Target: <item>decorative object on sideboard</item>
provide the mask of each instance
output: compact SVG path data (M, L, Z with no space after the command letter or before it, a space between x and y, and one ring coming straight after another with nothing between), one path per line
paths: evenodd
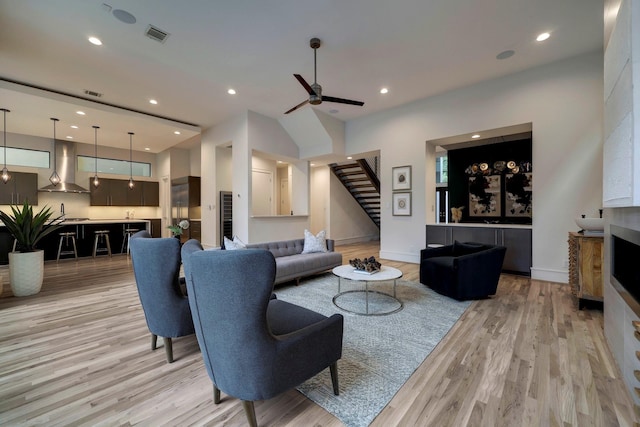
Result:
M452 219L455 223L459 223L462 218L462 212L464 208L464 206L460 206L462 207L452 207L451 210L451 215Z
M4 224L6 228L16 241L16 251L9 252L9 263L10 285L14 296L26 296L35 294L39 292L43 283L44 261L44 251L36 247L39 241L44 237L60 228L64 217L51 218L53 211L47 206L43 207L38 213L34 214L32 207L26 200L22 207L18 206L11 206L12 214L10 215L0 210L0 219Z
M4 166L1 172L0 176L2 180L5 184L12 178L6 166L6 113L11 111L7 109L3 108L0 111L3 111L3 138L4 154L3 159L4 157Z
M349 260L349 264L355 268L356 270L365 272L370 273L374 273L380 271L382 265L376 260L374 256L370 256L370 257L362 259L358 258L352 259L354 260Z

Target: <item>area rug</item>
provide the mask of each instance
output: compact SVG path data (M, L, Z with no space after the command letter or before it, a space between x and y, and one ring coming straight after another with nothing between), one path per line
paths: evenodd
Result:
M328 316L334 313L344 314L343 355L338 364L340 396L333 395L330 374L323 372L301 385L298 390L341 420L347 427L364 427L370 424L417 368L447 333L468 307L471 302L459 302L436 293L422 284L401 280L397 281L397 296L404 304L402 311L382 316L364 316L347 313L334 305L331 300L338 290L338 279L331 272L301 282L299 286L287 286L274 289L278 298L313 310ZM364 295L360 293L350 293L339 298L340 305L348 309L364 310ZM384 305L391 304L385 297L377 298L375 294L370 297L370 311L385 310ZM365 284L342 280L341 291L363 289ZM388 284L370 284L368 288L393 293L392 282Z

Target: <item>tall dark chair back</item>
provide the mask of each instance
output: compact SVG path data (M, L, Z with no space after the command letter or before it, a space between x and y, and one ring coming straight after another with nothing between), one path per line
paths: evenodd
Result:
M181 263L180 244L179 240L174 238L152 238L147 231L140 231L132 236L130 240L130 250L137 287L148 328L152 335L152 350L155 350L158 335L163 338L168 363L173 363L172 338L194 334L194 327L188 299L183 293L180 287L179 276Z
M219 403L219 390L242 400L251 426L256 424L253 401L269 399L296 386L330 366L335 394L338 394L337 361L341 356L342 348L343 317L338 314L328 317L295 305L271 298L275 274L275 259L269 251L258 249L227 251L203 251L197 241L191 240L183 246L182 253L189 297L192 309L196 333L208 372L214 384L214 402Z

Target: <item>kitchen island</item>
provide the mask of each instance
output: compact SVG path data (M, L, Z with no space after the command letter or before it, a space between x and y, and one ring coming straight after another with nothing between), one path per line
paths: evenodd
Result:
M44 251L45 260L56 260L60 237L58 233L69 232L75 232L78 257L92 257L95 231L100 230L108 230L112 254L117 254L121 253L122 244L125 237L125 229L132 228L140 230L149 230L150 221L142 219L99 219L77 218L66 218L61 228L43 238L36 246ZM8 264L8 253L13 249L13 238L6 228L0 222L0 265ZM67 258L61 256L61 260Z

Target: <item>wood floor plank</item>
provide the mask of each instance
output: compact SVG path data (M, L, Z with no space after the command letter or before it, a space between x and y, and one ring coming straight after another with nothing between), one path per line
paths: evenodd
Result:
M221 404L213 404L211 380L207 376L195 336L174 339L175 363L167 364L162 346L151 352L149 336L135 286L130 259L126 255L46 263L43 291L36 296L17 298L9 296L7 266L0 267L5 289L0 300L0 425L94 426L98 425L209 426L245 426L247 421L240 401L224 395ZM610 425L631 426L638 421L633 404L604 338L602 311L578 308L568 285L532 280L525 277L503 274L495 297L475 301L373 422L371 426L565 426ZM293 389L269 401L255 402L259 425L341 427L341 421ZM350 259L379 254L378 242L338 246L345 263ZM401 269L405 280L419 281L418 265L382 259L382 263Z

